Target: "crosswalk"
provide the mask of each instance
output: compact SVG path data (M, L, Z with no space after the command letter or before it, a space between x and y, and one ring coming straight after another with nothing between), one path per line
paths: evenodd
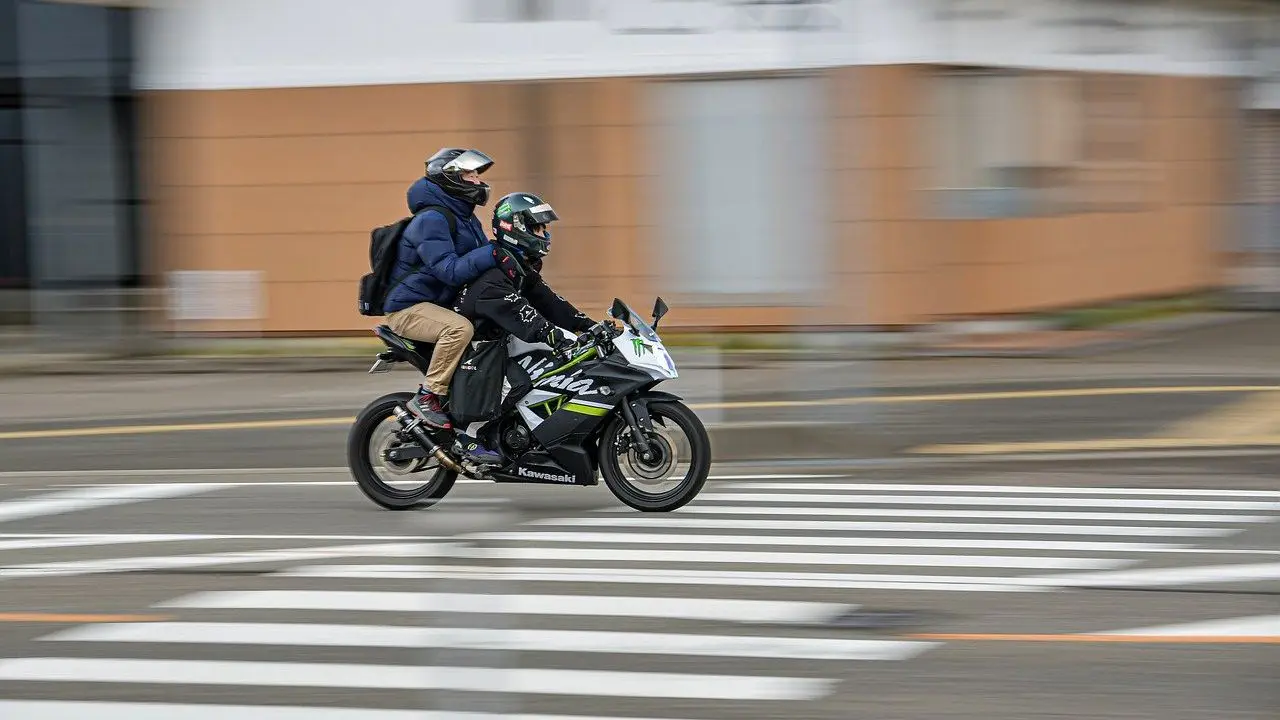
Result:
M825 480L821 482L744 481L718 484L674 515L644 515L615 508L574 516L534 520L512 528L418 542L371 542L222 560L287 564L229 587L186 593L154 604L152 621L97 623L70 627L38 637L29 656L0 659L0 718L22 720L92 717L185 720L240 716L269 719L396 720L427 717L522 718L533 720L604 718L711 720L752 712L763 718L804 714L796 705L828 698L865 663L912 662L940 650L945 643L853 632L839 623L870 592L1049 593L1116 574L1166 572L1201 563L1215 541L1280 519L1280 492L1216 489L1173 489L878 483ZM493 696L506 699L499 714L470 708ZM434 692L464 706L451 713L431 706ZM21 550L34 539L0 539L0 549ZM46 700L53 685L70 688L70 700ZM200 701L173 703L192 688L205 688ZM310 699L322 688L324 703Z

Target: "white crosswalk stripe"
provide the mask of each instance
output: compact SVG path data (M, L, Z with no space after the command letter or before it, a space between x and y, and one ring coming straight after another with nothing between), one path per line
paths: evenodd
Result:
M194 720L240 716L273 719L394 720L437 717L425 709L368 703L373 692L426 690L513 699L516 711L499 714L456 712L447 717L588 720L612 699L625 699L634 720L716 720L760 703L775 703L777 717L805 713L796 704L828 697L861 662L910 662L939 648L939 642L850 633L837 620L858 608L848 590L1014 593L1055 593L1074 579L1122 578L1155 559L1166 568L1149 572L1178 576L1180 566L1204 566L1200 545L1280 518L1276 492L1246 490L1106 488L781 481L722 483L676 514L649 516L611 508L582 516L540 519L510 529L418 542L378 542L191 556L167 563L155 555L49 568L59 573L159 566L272 563L278 566L246 587L196 592L157 602L153 608L172 617L152 622L94 624L64 629L39 638L40 653L0 660L0 714L6 720L84 717ZM172 704L173 686L273 689L326 688L327 706ZM0 541L6 553L92 546L92 536L46 540L31 536ZM32 685L73 684L81 701L59 702L5 692ZM560 715L520 715L518 705L523 697L549 698ZM165 541L140 535L102 538L102 546L148 548ZM673 702L710 701L703 713L668 712ZM487 593L453 591L455 580L492 585ZM495 661L477 661L475 652L497 653ZM1231 576L1258 574L1256 562Z

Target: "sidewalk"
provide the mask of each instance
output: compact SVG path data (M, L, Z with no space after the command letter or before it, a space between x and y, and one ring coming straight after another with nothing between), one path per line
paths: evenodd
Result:
M925 331L901 333L870 333L797 336L795 340L808 346L773 350L720 350L709 348L672 348L673 354L682 369L756 367L772 363L898 361L952 358L1026 358L1059 359L1089 357L1177 341L1192 333L1224 329L1227 343L1270 336L1280 349L1280 313L1212 313L1114 326L1104 330L1054 330L1024 323L978 323L941 326ZM149 374L343 372L364 371L383 347L375 338L292 339L171 341L172 354L137 358L112 358L86 353L46 353L0 350L0 376L31 375Z

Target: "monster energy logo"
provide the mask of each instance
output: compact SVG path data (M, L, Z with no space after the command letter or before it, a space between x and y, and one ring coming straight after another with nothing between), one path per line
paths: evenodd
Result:
M642 354L642 350L645 352L652 353L651 347L640 338L633 338L632 340L634 352L638 355Z
M502 216L506 215L510 213L510 207L509 203L505 202L498 207L496 211L498 215Z

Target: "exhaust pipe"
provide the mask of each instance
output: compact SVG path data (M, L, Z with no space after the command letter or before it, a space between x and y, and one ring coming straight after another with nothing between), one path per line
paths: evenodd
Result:
M439 446L435 444L421 427L421 420L411 414L402 407L398 406L392 411L405 430L411 433L417 442L430 454L451 470L466 476L466 471L455 461L444 452Z

